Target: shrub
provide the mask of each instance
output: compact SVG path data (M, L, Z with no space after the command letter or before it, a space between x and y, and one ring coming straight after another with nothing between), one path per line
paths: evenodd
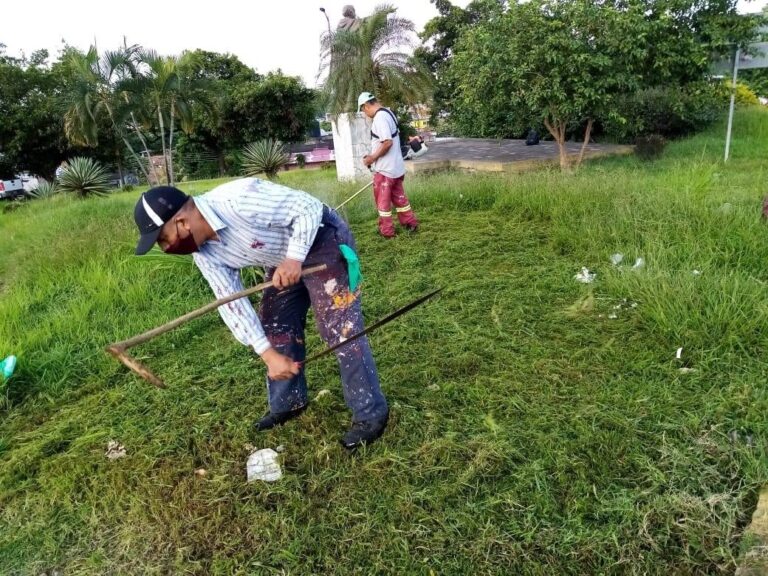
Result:
M51 197L59 192L59 188L55 182L50 182L41 179L38 184L37 188L28 192L29 196L34 199L43 199Z
M263 173L270 179L275 179L279 170L285 166L289 159L288 155L282 143L273 139L268 139L249 144L243 151L243 171L246 176L254 176Z
M757 105L760 103L758 97L754 91L749 88L746 84L737 81L736 86L736 104L741 105ZM730 91L731 82L729 80L726 85Z
M9 213L19 209L24 205L24 200L19 199L15 199L8 202L5 202L3 208L3 213Z
M218 157L215 152L211 150L201 143L182 133L179 139L176 149L175 163L178 168L178 174L179 178L193 179L202 179L215 178L220 176Z
M666 86L643 89L620 100L618 109L622 111L622 121L612 120L605 121L605 129L608 134L619 141L630 142L641 136L656 134L669 138L684 135L701 130L716 120L726 109L727 91L723 85L702 82L681 86Z
M306 163L306 157L304 154L300 153L301 154L297 154L296 159L297 164L299 168L303 169L305 167Z
M635 148L635 152L638 157L644 160L653 160L659 158L663 152L667 142L665 138L657 133L645 136L641 136L636 139Z
M226 175L233 176L242 174L244 169L243 164L243 155L241 149L230 149L225 154Z
M65 172L61 175L59 182L59 190L62 192L73 193L81 197L86 197L94 195L102 196L108 194L110 190L110 182L108 174L102 165L90 158L84 157L74 157L69 162L69 166Z

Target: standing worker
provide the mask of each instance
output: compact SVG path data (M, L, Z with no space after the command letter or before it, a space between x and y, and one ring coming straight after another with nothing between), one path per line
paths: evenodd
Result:
M258 315L247 297L219 307L220 314L236 339L254 350L266 364L269 412L254 424L256 431L268 430L300 415L309 403L303 364L305 358L304 333L308 308L312 306L321 337L331 347L364 329L356 266L348 266L347 257L356 265L354 238L344 220L334 211L307 193L255 178L245 178L223 184L204 195L193 198L170 186L155 187L143 194L135 206L134 217L140 233L136 254L146 254L156 242L166 254L192 254L194 262L210 285L217 298L223 298L243 289L239 272L242 267L265 266L265 279L273 281L273 287L264 290ZM362 336L337 350L345 401L352 412L352 426L340 439L344 447L351 450L377 439L383 432L388 422L388 410L367 338ZM302 266L327 265L325 270L301 277Z
M371 131L371 154L364 156L363 163L368 167L372 166L375 173L373 182L375 200L379 216L378 225L380 234L385 238L395 237L395 232L392 215L392 205L394 205L400 223L407 231L414 232L418 229L419 223L412 209L403 187L405 167L399 142L399 132L395 115L389 109L382 106L370 92L362 92L358 98L358 109L373 120Z

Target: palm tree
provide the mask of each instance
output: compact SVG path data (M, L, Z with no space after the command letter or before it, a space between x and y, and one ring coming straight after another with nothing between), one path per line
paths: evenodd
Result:
M323 90L328 111L334 114L356 111L357 95L363 91L372 91L384 105L392 106L398 103L416 104L425 102L431 95L432 78L428 71L418 64L405 50L415 47L415 27L412 21L395 16L396 8L388 4L378 5L371 15L363 20L359 28L354 31L342 30L325 34L322 39L319 77L325 76Z
M95 46L91 46L86 54L73 50L68 53L65 59L66 65L72 77L73 84L68 93L69 99L64 119L65 132L70 142L81 145L98 146L99 126L105 122L110 126L118 140L122 140L147 178L149 174L127 138L127 128L130 124L130 102L125 90L126 82L136 74L136 57L139 49L136 45L124 47L115 51L106 51L100 56ZM134 121L134 129L139 130Z
M192 130L192 105L195 99L200 100L204 90L204 80L193 79L184 73L195 68L187 60L194 58L192 54L186 53L179 58L162 56L151 50L142 50L139 55L140 73L130 85L130 89L137 101L142 103L141 114L145 124L152 124L156 119L163 152L167 180L169 184L174 185L174 175L172 154L176 120L178 119L183 131L188 132ZM168 135L166 139L166 126L168 126Z

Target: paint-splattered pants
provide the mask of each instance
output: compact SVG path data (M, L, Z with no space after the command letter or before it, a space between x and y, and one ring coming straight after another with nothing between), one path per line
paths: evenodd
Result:
M312 306L321 337L329 347L364 329L359 286L354 294L350 292L346 261L339 250L339 244L346 244L355 249L354 239L345 221L334 211L326 207L316 238L304 263L305 267L326 263L328 269L303 277L299 283L283 291L270 288L264 291L259 311L260 319L271 345L279 352L297 361L305 360L304 333L308 308ZM363 337L337 349L336 354L340 369L344 397L355 422L385 417L388 409L386 401L381 391L377 371L367 338ZM278 381L267 378L268 398L271 412L283 412L304 406L309 401L304 369L291 380ZM272 278L274 267L266 270L267 280Z
M374 196L379 216L378 224L380 234L386 237L391 237L395 235L392 214L392 206L394 205L400 224L407 227L415 227L419 224L403 188L404 175L398 178L391 178L380 173L376 173L373 180Z

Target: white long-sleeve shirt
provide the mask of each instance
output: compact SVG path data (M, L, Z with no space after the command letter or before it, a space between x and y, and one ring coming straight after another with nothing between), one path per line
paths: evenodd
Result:
M253 265L276 267L286 258L303 262L312 245L322 220L323 204L309 194L271 182L253 178L245 178L226 183L205 194L194 198L195 205L220 239L206 241L193 256L194 261L210 285L217 298L225 297L243 289L239 269ZM259 319L247 296L219 307L220 315L236 339L261 354L270 347Z

